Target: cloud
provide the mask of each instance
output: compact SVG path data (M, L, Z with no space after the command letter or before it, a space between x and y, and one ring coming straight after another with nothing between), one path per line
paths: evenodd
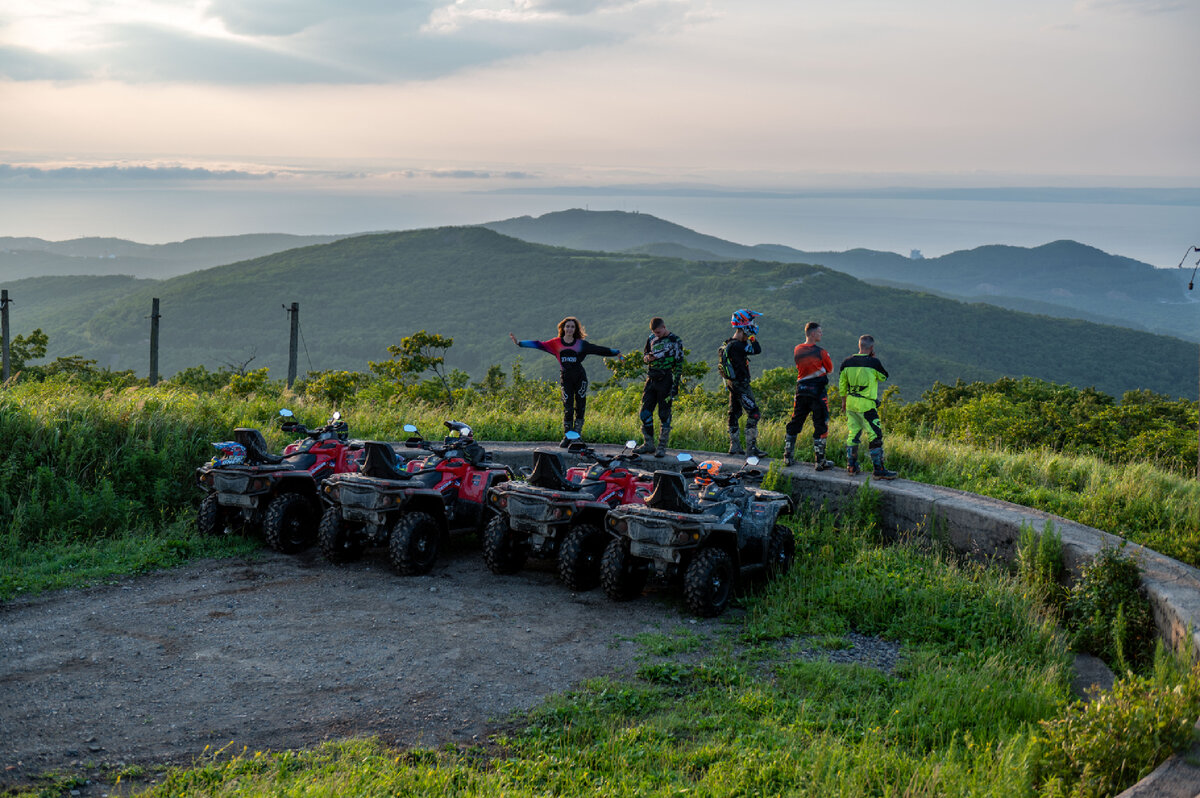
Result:
M128 181L185 181L208 180L261 180L275 178L276 174L272 172L259 173L236 169L218 170L196 167L170 166L146 166L142 165L128 166L115 165L93 166L64 166L48 167L14 164L0 164L0 180L33 180L100 181L105 182Z
M1076 9L1083 11L1113 11L1146 15L1152 15L1177 12L1186 10L1192 7L1193 0L1077 0Z
M61 6L51 4L40 12L17 7L0 24L0 77L16 80L115 80L126 83L181 82L216 84L373 84L426 80L510 58L621 41L680 24L694 15L696 3L679 0L347 0L219 0L184 6L152 0L139 0L115 7L93 0Z

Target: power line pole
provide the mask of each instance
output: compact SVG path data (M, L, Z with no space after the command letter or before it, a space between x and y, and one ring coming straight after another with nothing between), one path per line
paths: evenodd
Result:
M9 309L10 301L7 288L0 291L0 336L2 336L2 381L7 381L10 376L11 367L10 362L10 338Z
M290 309L285 307L290 317L290 339L287 384L287 388L291 389L296 378L297 368L299 324L299 302L292 302Z
M159 312L160 304L159 298L152 298L152 307L150 337L150 362L149 383L150 387L157 385L159 378L159 321L161 317Z

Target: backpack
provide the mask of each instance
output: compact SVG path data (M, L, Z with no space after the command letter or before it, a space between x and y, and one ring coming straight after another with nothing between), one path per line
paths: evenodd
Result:
M727 381L732 381L735 379L733 366L729 359L727 349L727 345L731 341L727 340L718 347L717 354L717 371L722 378Z

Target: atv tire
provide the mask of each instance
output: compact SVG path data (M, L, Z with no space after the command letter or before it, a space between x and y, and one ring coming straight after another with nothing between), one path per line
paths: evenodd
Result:
M646 565L630 554L628 540L621 538L614 538L607 545L602 556L600 569L601 585L606 595L613 601L627 601L640 596L644 589L648 576Z
M482 538L483 557L487 566L494 574L501 575L512 574L522 570L528 555L527 548L516 541L515 536L504 514L497 514L489 522L485 528Z
M693 614L703 617L714 617L721 614L727 607L733 594L735 576L733 563L728 553L723 549L711 547L701 550L686 568L683 581L685 602L688 608Z
M794 533L788 528L777 523L773 528L768 538L764 561L768 578L782 577L787 574L793 564L795 553L795 544Z
M577 592L591 591L601 583L600 568L607 537L599 528L590 524L581 524L576 526L567 534L560 547L558 557L558 574L562 582L571 590Z
M361 555L363 547L362 540L345 522L338 507L328 507L323 515L318 528L318 542L324 556L330 563L344 563L354 561Z
M315 542L318 522L312 504L308 498L298 493L284 493L271 500L263 524L263 535L268 546L274 550L283 553L296 553L308 548Z
M403 515L395 524L389 538L389 557L392 569L399 575L419 575L428 573L432 568L437 558L441 532L439 525L431 515L421 512L411 512Z
M197 517L197 528L200 536L225 536L231 529L230 514L220 505L218 493L213 492L206 495L199 507Z

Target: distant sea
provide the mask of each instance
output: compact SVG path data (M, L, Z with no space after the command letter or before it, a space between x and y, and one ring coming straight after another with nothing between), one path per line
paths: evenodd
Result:
M565 189L496 192L437 190L401 193L391 192L281 190L278 185L206 186L191 190L148 188L89 188L73 190L6 186L0 188L0 235L38 237L55 240L85 236L110 236L158 244L195 237L265 232L329 234L471 224L574 208L648 213L703 233L744 244L782 244L810 252L864 248L910 254L914 249L929 257L990 244L1035 246L1066 238L1160 267L1175 267L1189 245L1200 245L1200 190L1061 190L1009 190L832 192L782 196L747 193L648 192L642 189L593 191Z

